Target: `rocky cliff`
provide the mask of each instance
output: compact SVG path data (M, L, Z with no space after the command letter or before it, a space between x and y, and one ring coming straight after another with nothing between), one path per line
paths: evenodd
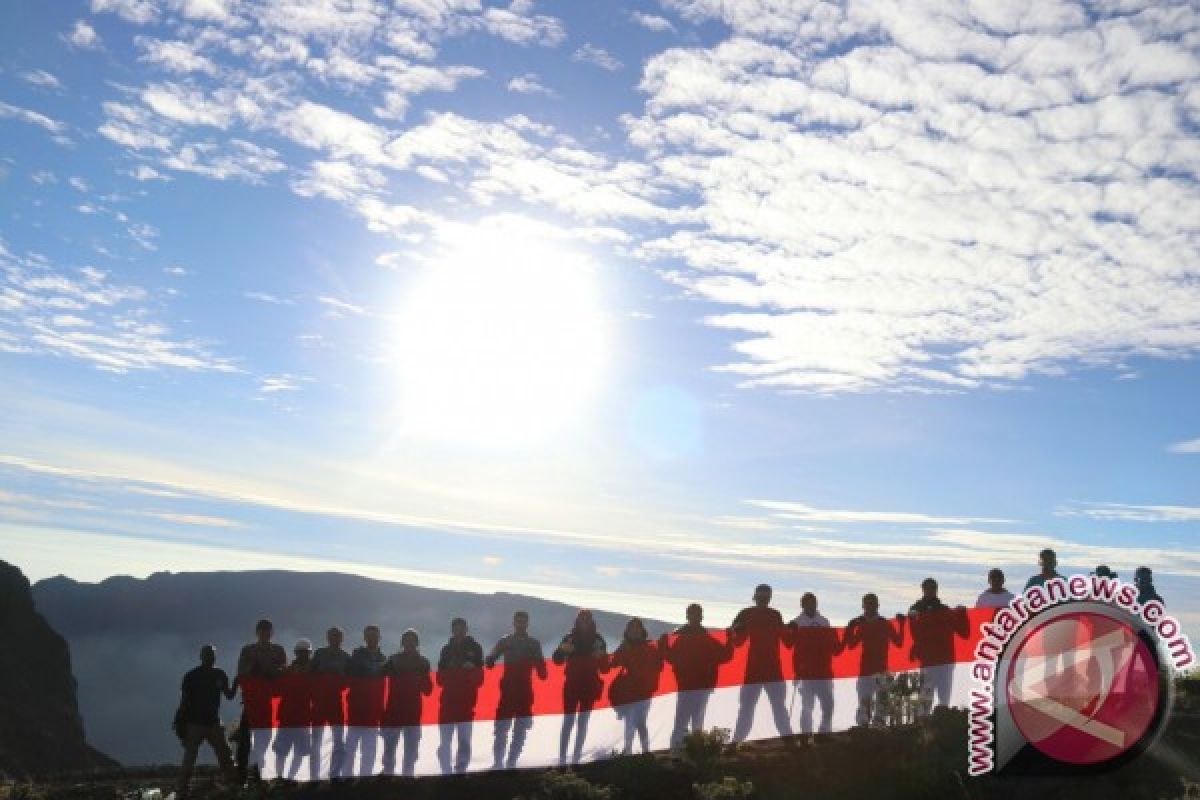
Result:
M0 778L14 779L115 765L113 761L87 745L77 704L75 679L72 675L70 653L66 642L35 609L29 582L18 568L0 560Z

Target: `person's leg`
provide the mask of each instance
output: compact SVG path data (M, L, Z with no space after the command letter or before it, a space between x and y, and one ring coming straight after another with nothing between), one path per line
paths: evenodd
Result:
M361 729L356 726L345 728L345 752L340 775L343 777L353 777L357 774L355 766L356 758L360 748L361 740Z
M469 720L457 723L457 734L458 742L457 757L455 763L455 772L459 774L465 773L470 764L472 752L473 722Z
M650 705L650 700L644 700L638 704L636 732L637 731L639 737L643 753L649 752L649 739L647 722Z
M813 715L816 692L815 681L808 679L800 680L797 689L800 696L801 711L800 716L800 732L805 735L811 735L813 731Z
M205 739L203 726L187 723L184 733L183 746L184 752L178 781L177 796L182 799L188 797L190 793L190 784L200 744Z
M507 755L506 766L511 769L516 766L520 757L527 735L533 724L532 717L521 717L514 721L511 745Z
M274 736L274 730L265 728L251 729L251 745L252 755L251 762L252 766L258 770L260 774L262 769L266 762L267 753L270 751Z
M694 713L694 703L695 692L682 691L677 694L675 714L670 741L670 747L676 750L681 744L683 739L687 732L688 725Z
M788 737L793 735L792 729L787 707L788 685L785 681L778 681L764 684L764 690L767 696L778 733L782 737Z
M691 720L691 729L696 732L703 732L705 728L705 720L707 707L713 693L713 690L701 690L696 692L696 701Z
M753 723L755 708L762 688L762 684L744 684L739 691L739 708L732 739L735 744L744 741L749 734Z
M875 677L863 675L858 677L856 681L856 691L858 699L858 707L856 713L856 726L867 726L870 722L872 700L875 690Z
M223 727L219 723L207 726L204 738L213 750L224 780L232 785L236 779L236 773L227 739L226 739Z
M239 723L237 735L235 756L237 773L236 778L238 786L246 785L249 774L250 752L250 729L244 708Z
M282 729L275 734L272 747L275 757L275 777L280 778L284 777L288 754L292 748L293 731L290 729ZM259 762L261 770L262 762Z
M586 702L581 702L579 711L576 722L576 736L573 750L572 763L579 763L582 758L583 749L585 744L589 722L594 700L589 698Z
M624 716L623 721L623 734L624 744L622 752L623 755L631 755L633 742L636 729L636 722L635 715L631 707L626 707L623 711Z
M822 680L814 682L814 693L820 705L821 713L820 722L818 730L819 734L828 734L832 732L832 722L834 707L833 681L829 680Z
M382 730L382 774L390 776L395 775L396 753L399 742L399 730L393 727L389 727Z
M513 719L503 719L498 717L494 722L493 765L493 769L499 769L503 767L508 745L508 740L509 732L513 725Z
M560 732L559 755L559 763L563 765L566 761L566 754L571 734L575 721L578 704L574 697L566 696L564 699L564 714Z
M422 729L418 723L404 728L403 732L404 742L404 749L402 773L405 777L413 777L415 773L415 765L418 758Z
M442 774L450 774L452 771L452 750L455 727L454 723L443 723L439 725L439 745L437 749L437 755Z
M312 730L306 726L295 729L295 739L292 764L288 772L287 779L292 781L296 780L302 766L306 759L312 759Z
M326 730L324 726L320 724L315 724L312 730L311 743L311 750L309 760L309 776L311 781L316 781L320 779L321 775L321 767L323 759L323 749Z
M362 732L360 740L359 776L369 776L375 774L377 770L376 760L378 751L378 742L379 736L377 727L367 727Z
M336 778L345 777L346 737L346 728L341 724L335 724L331 726L332 748L330 767L330 778Z

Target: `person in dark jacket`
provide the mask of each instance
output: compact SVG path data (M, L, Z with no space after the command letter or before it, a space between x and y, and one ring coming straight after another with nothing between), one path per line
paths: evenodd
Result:
M937 705L946 706L950 704L953 688L954 668L956 659L953 637L969 638L969 621L964 607L951 609L939 599L937 581L930 576L921 583L922 597L910 606L908 619L912 644L911 655L920 665L921 686L930 699L922 703L922 714L930 711L935 697Z
M479 690L483 680L483 649L469 634L466 619L456 618L451 623L451 637L443 647L439 658L437 679L441 689L439 713L439 746L437 752L443 774L464 773L470 764L474 714ZM453 754L454 740L457 735L457 755Z
M532 728L533 700L533 679L535 675L543 681L548 675L541 643L528 634L529 616L526 611L517 611L513 617L513 632L499 640L485 659L485 667L493 669L499 659L504 661L504 670L499 683L499 699L494 726L493 769L514 768L518 762L528 731ZM513 736L509 744L510 729Z
M244 784L249 776L251 762L261 770L273 738L272 683L282 675L287 663L287 656L283 647L272 642L274 628L271 620L263 618L255 624L256 641L243 647L239 655L236 683L242 690L243 713L240 721L236 757L239 784Z
M346 690L346 678L349 668L350 656L342 647L344 632L336 626L328 629L326 637L328 646L318 648L312 658L314 718L312 750L313 755L310 761L310 778L317 781L321 776L323 741L327 729L332 739L332 750L328 777L336 780L342 777L345 752L345 720L344 697Z
M603 688L603 682L600 676L608 670L606 641L598 632L591 611L584 609L578 612L573 628L564 638L551 656L555 664L565 665L563 696L564 714L560 735L559 764L565 764L573 728L575 735L572 763L581 761L591 711Z
M383 771L385 775L395 775L396 753L401 732L404 740L402 775L409 778L414 775L421 734L423 696L430 696L433 688L430 662L419 653L419 635L414 629L407 629L401 637L401 651L390 656L384 668L388 683L388 691L383 723Z
M783 680L781 657L781 645L785 631L784 621L779 611L770 607L772 588L766 584L759 584L753 595L754 605L739 612L731 627L731 641L735 647L746 645L748 649L744 682L739 694L739 710L732 738L734 743L744 741L749 734L760 694L766 693L778 733L782 737L792 736L792 730L786 704L787 687Z
M652 699L657 689L663 665L663 659L656 643L650 642L644 623L640 618L634 617L627 622L622 641L612 655L610 662L611 668L620 669L609 688L609 698L619 718L624 720L624 755L631 755L635 733L641 743L643 753L649 752L649 739L647 719Z
M364 644L353 651L348 665L349 689L347 693L348 725L345 768L348 774L362 776L375 774L379 732L382 721L386 692L386 681L384 670L388 660L380 645L382 639L380 629L375 625L367 625L363 632ZM357 754L359 767L354 768Z
M903 645L905 618L899 614L894 622L881 616L879 612L879 598L873 593L866 593L862 599L863 614L851 620L846 629L844 640L846 650L861 649L856 689L859 704L856 714L856 725L863 726L873 723L882 725L884 721L884 710L876 696L880 688L880 676L888 672L888 652L890 647Z
M730 661L733 655L731 641L726 635L723 641L703 627L703 607L694 602L685 609L687 624L677 629L672 636L663 635L658 644L664 659L674 672L678 689L675 718L671 736L671 748L678 747L687 733L703 731L706 711L709 700L717 684L719 666Z
M204 645L200 651L200 665L187 673L182 680L180 706L176 718L179 736L184 749L184 755L179 777L177 796L181 800L189 796L191 779L197 754L202 743L207 742L213 750L226 781L232 784L238 779L219 716L221 697L232 700L235 693L225 672L216 667L216 651L212 645Z
M1134 583L1138 590L1137 604L1143 608L1147 603L1155 601L1165 606L1165 602L1156 589L1153 582L1153 574L1151 568L1144 566L1139 566L1134 572Z

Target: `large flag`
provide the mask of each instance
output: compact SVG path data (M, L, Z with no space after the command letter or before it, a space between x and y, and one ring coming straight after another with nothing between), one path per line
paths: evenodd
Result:
M602 657L573 657L558 665L547 659L543 679L535 663L515 661L488 668L441 670L425 681L419 673L405 672L373 678L291 673L274 680L243 679L244 720L252 735L252 757L263 777L308 780L388 774L430 775L501 768L541 767L598 760L622 753L630 742L635 752L642 752L642 722L649 751L668 749L689 729L728 728L739 741L766 739L798 733L843 731L855 725L908 721L937 704L967 706L969 675L980 625L993 617L994 609L950 609L907 618L881 618L840 628L747 628L730 639L725 631L674 635Z

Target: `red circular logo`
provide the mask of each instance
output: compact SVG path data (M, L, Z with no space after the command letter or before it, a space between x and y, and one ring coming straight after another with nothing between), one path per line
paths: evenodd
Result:
M1156 715L1161 698L1159 669L1150 649L1126 622L1102 613L1079 611L1058 616L1039 625L1020 643L1008 670L1006 692L1013 720L1025 739L1048 757L1070 764L1097 764L1119 756L1135 747L1144 738Z

